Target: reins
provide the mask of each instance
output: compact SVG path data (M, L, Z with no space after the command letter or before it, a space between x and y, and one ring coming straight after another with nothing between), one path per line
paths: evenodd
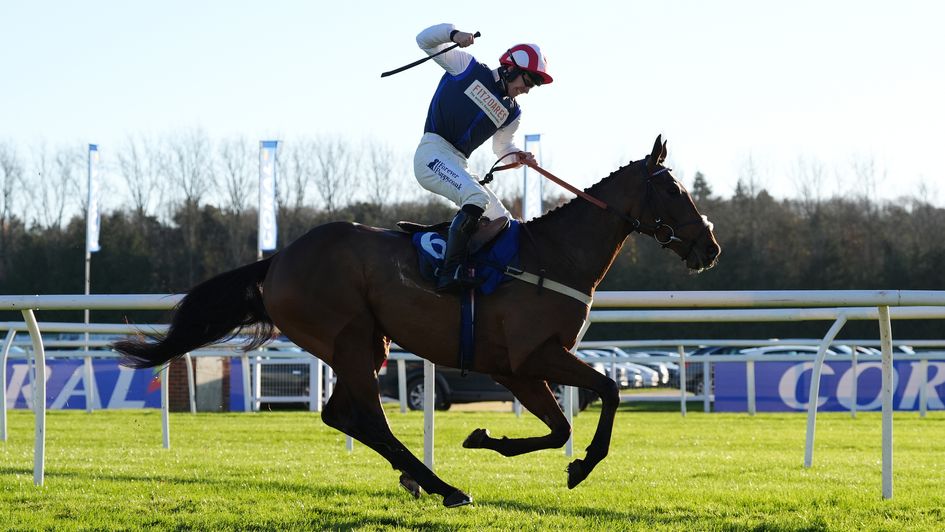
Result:
M537 165L537 164L525 164L541 175L601 209L612 213L621 218L632 226L633 231L649 230L654 233L664 227L671 231L668 240L662 241L657 238L657 242L664 246L674 241L679 240L675 235L674 229L657 218L655 225L645 224L639 219L631 217L603 201L584 192ZM495 172L512 169L522 166L522 163L514 163L497 166L504 158L517 153L513 152L506 155L499 159L479 183L484 185L489 183L493 180ZM650 179L668 171L668 168L661 168L647 177L647 197L650 190ZM643 198L645 204L647 198Z
M677 224L676 228L662 221L662 217L654 216L654 224L645 224L640 219L632 217L605 202L578 189L567 182L535 164L524 163L541 175L599 208L615 215L630 224L632 231L650 231L658 244L665 248L674 242L684 242L674 234L677 228L701 222L703 228L699 235L691 240L683 260L690 255L698 239L709 227L704 216L697 220L691 220ZM540 290L545 286L555 291L569 296L589 305L592 297L558 283L551 285L552 281L545 279L545 269L541 268L539 276L525 272L507 268L506 274L537 285ZM512 152L498 159L479 183L485 185L493 181L495 172L519 168L523 163L499 164L503 159L519 152ZM641 213L650 207L650 195L654 191L653 178L670 170L664 167L648 175L646 179L646 191L640 207ZM522 225L526 233L537 249L539 249L526 225ZM658 231L669 231L665 239L660 239ZM661 206L662 202L658 196L654 196ZM642 162L646 166L646 159Z

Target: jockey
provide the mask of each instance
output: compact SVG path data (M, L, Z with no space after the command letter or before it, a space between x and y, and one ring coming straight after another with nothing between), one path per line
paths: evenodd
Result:
M491 69L460 49L472 45L475 38L473 34L456 30L452 24L438 24L423 30L417 37L418 46L431 56L454 43L460 47L433 58L446 72L441 79L429 106L423 136L415 154L414 165L415 176L421 186L454 202L460 209L450 224L443 268L438 272L437 292L456 292L476 286L476 281L465 277L463 264L469 238L477 231L482 214L493 220L504 216L510 220L511 215L491 190L479 184L469 172L467 159L473 151L491 137L495 154L499 159L506 156L519 163L535 163L534 155L516 148L512 138L519 126L521 111L515 98L553 80L546 70L546 60L538 46L533 44L516 44L500 57L498 69Z

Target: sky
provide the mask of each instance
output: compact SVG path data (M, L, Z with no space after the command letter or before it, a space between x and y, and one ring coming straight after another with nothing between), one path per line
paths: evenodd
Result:
M522 41L541 45L555 81L519 98L523 113L519 134L541 134L541 165L576 186L587 187L624 163L645 157L658 133L668 140L669 163L687 186L697 171L703 173L716 194L730 197L740 177L778 197L797 197L805 176L819 169L818 197L871 193L889 201L908 194L945 206L945 172L941 158L945 143L945 5L939 1L639 1L401 2L243 1L103 1L0 0L0 139L20 144L98 143L104 160L130 135L157 135L200 127L213 138L241 136L253 140L330 136L384 143L409 161L421 135L427 106L442 71L433 61L383 80L379 74L423 57L414 40L418 31L441 21L482 35L468 51L492 67L505 49ZM872 166L871 178L855 170Z

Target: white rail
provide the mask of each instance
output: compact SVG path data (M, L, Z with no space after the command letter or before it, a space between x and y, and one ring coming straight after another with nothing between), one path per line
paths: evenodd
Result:
M805 307L875 307L880 325L883 368L883 418L882 426L883 452L882 469L883 476L882 495L888 499L892 497L892 411L891 407L892 357L892 339L888 321L893 318L888 307L945 306L945 291L873 290L869 291L778 291L598 292L595 297L594 308L634 307L639 308L708 308L743 309L720 312L716 318L705 317L705 321L723 321L719 316L731 315L725 321L754 321L757 315L767 316L763 321L775 321L809 319L828 319L814 311L785 312L779 313L759 309ZM181 295L38 295L34 296L0 296L0 310L20 310L28 324L33 341L37 367L45 368L42 340L32 310L168 309L179 303ZM45 391L35 404L36 420L36 445L34 465L34 484L43 484L42 472L45 440ZM837 311L834 324L821 345L815 372L817 385L826 347L848 319L874 319L871 314L858 309L851 309L847 312ZM678 315L663 314L651 320L684 321L696 317L695 311L678 311ZM621 314L591 313L591 322L611 320L629 321L630 315ZM816 400L810 400L808 440L813 444L811 424L816 415ZM33 392L39 392L45 379L38 379ZM431 454L424 459L433 464L431 443Z

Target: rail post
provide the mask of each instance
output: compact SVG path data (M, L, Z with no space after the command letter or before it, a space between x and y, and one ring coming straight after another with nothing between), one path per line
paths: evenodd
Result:
M13 342L17 333L16 329L12 328L8 331L2 347L2 352L0 352L0 386L0 415L0 441L4 442L7 441L7 415L6 380L6 371L8 356Z
M44 484L46 404L45 353L40 331L32 309L23 309L22 314L27 325L33 346L35 377L33 381L33 409L35 417L34 452L34 485L39 486Z
M879 306L879 323L882 357L882 498L887 499L893 498L893 481L892 477L893 461L893 411L892 398L894 385L891 324L889 313L889 306Z

